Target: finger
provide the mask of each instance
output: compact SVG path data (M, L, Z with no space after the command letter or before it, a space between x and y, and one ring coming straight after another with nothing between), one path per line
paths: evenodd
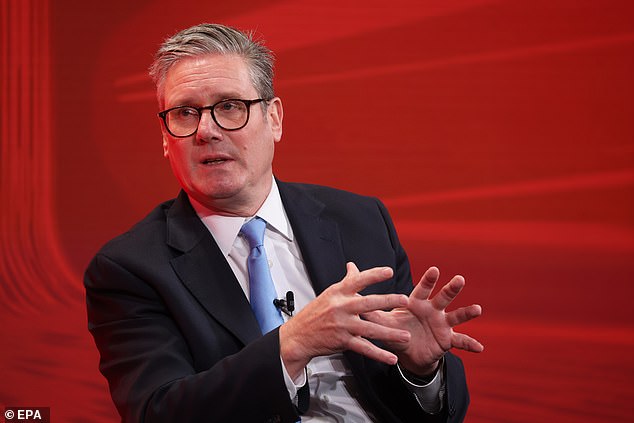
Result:
M462 276L458 275L451 279L451 281L444 286L432 299L432 305L438 310L444 310L453 300L460 292L465 285L465 281Z
M371 312L362 313L360 316L364 319L371 322L379 324L385 326L394 327L394 325L390 323L395 319L390 319L391 313L384 311L369 311Z
M351 325L349 330L351 334L365 338L389 342L394 342L405 343L410 341L411 337L411 333L405 330L385 326L375 323L358 319L355 324Z
M354 262L347 262L346 265L346 271L347 275L357 274L359 273L359 269L358 268Z
M356 352L371 359L390 365L395 365L398 360L396 355L388 351L381 349L366 339L359 337L352 337L348 343L347 348L348 350Z
M346 275L342 281L346 293L353 294L351 293L356 293L373 284L379 282L389 279L393 276L393 270L388 267L375 267L360 272L355 264L351 262L346 264L347 270Z
M364 296L358 295L350 300L350 304L348 311L353 314L361 314L378 310L389 310L400 307L406 307L408 303L408 297L402 294L377 294Z
M480 316L482 313L482 309L480 305L474 305L469 306L460 308L452 311L446 314L446 319L448 323L452 328L458 325Z
M478 353L484 351L484 346L479 342L473 338L467 335L460 333L454 332L451 341L452 347L466 351Z
M417 299L423 300L427 300L431 294L439 277L440 273L438 267L430 267L424 274L421 278L419 282L415 287L410 296Z
M410 315L410 313L407 309L403 308L399 308L389 311L373 311L361 314L361 317L365 320L387 327L396 328L401 328L405 326L403 318L403 313Z

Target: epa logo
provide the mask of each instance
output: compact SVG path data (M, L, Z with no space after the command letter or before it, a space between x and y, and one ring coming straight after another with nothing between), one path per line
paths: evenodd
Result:
M5 418L5 423L10 422L29 422L50 423L50 409L47 407L7 407L4 414Z

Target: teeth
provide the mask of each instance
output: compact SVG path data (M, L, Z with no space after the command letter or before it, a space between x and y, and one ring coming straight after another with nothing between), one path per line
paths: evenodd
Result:
M202 163L207 164L220 163L226 161L225 159L209 159L207 160L206 160Z

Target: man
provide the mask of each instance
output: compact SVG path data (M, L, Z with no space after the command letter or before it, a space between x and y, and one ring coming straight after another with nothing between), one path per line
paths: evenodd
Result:
M100 370L108 380L114 402L125 422L175 422L342 421L349 422L462 421L469 401L462 364L449 350L454 347L479 353L484 347L468 335L455 333L452 328L481 314L477 304L450 312L443 311L464 286L464 279L457 275L432 298L430 294L439 276L437 268L430 268L413 291L409 263L385 208L378 200L320 186L285 183L274 179L272 169L274 146L282 137L283 102L274 95L272 55L268 49L242 32L220 25L203 24L182 31L163 43L150 70L157 85L164 152L182 188L178 198L163 203L128 232L106 244L89 265L85 277L89 327L101 354ZM252 241L253 227L260 227L260 240ZM295 296L274 304L289 291Z

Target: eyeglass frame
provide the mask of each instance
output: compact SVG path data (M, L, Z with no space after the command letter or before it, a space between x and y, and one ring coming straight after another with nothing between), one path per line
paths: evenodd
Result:
M229 98L221 100L211 105L202 107L197 107L185 105L176 106L159 112L158 115L162 120L167 131L173 136L177 138L187 138L197 133L202 115L203 110L209 110L213 120L218 127L226 131L236 131L242 129L248 124L250 116L251 105L265 101L266 103L271 99L259 98L251 100ZM228 129L224 127L218 122L213 109L218 105L225 102L229 102L231 101L237 101L242 103L246 106L247 116L244 124L237 128ZM167 114L171 111L184 108L188 108L196 110L199 116L198 119L198 124L193 132L188 135L175 135L170 129L166 119Z

